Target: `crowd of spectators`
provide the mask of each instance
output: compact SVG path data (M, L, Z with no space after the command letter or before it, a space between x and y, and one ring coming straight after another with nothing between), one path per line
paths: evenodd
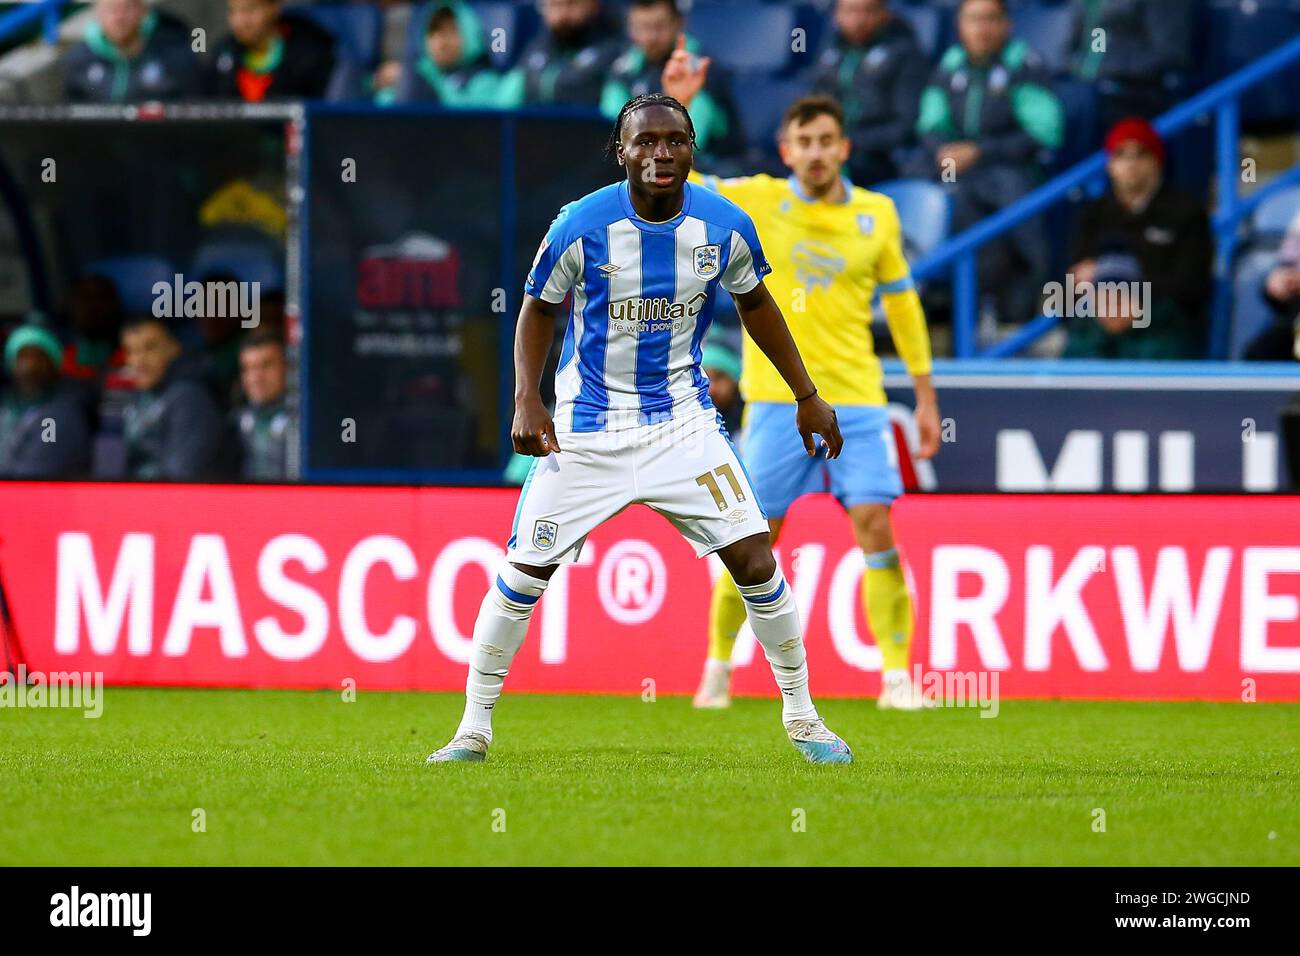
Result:
M1069 0L1069 55L1053 74L1037 51L1016 34L1015 6L1004 0L939 0L955 41L934 60L895 0L834 0L821 38L793 79L795 87L833 95L843 104L853 147L849 175L864 186L903 176L933 180L952 196L952 230L962 230L1021 197L1043 182L1066 141L1067 116L1056 91L1063 71L1094 90L1097 113L1067 118L1070 124L1106 125L1074 134L1095 148L1107 127L1127 116L1150 117L1170 104L1176 79L1191 67L1191 34L1177 0ZM688 50L707 55L677 0L627 0L617 7L599 0L539 0L540 27L506 69L492 47L515 39L485 28L473 5L462 0L434 0L420 4L387 4L385 15L405 17L403 48L389 53L353 92L381 103L436 103L453 108L505 108L551 104L594 108L612 118L631 96L662 90L662 70L682 34ZM67 61L68 97L99 102L205 96L256 102L288 97L339 97L340 40L301 11L285 11L277 0L227 0L228 35L206 56L194 53L186 26L136 0L95 0L95 21ZM1035 314L1053 247L1040 219L1031 219L981 249L978 265L982 288L993 292L987 309L1004 321L1021 322ZM713 62L705 89L689 104L704 169L743 173L756 145L747 133L745 110L753 108L726 70Z
M1071 11L1066 63L1055 70L1016 32L1016 5L1005 0L935 0L951 17L951 44L933 59L896 0L834 0L820 42L790 79L792 94L816 90L842 102L852 143L849 176L863 186L905 176L933 181L951 196L954 231L966 228L1031 191L1046 178L1075 122L1059 95L1064 82L1082 82L1097 99L1084 146L1108 151L1107 189L1082 207L1068 239L1070 281L1148 283L1152 297L1140 316L1105 311L1070 317L1065 355L1112 358L1194 358L1203 356L1213 245L1204 202L1169 183L1167 149L1146 119L1171 106L1194 63L1182 0L1063 0ZM278 0L226 0L227 35L205 47L183 21L140 0L97 0L84 37L63 60L66 96L70 102L111 103L204 98L254 102L291 98L364 98L377 104L434 103L452 108L587 107L613 117L628 97L663 90L662 72L680 38L701 59L709 55L677 0L539 0L540 27L506 69L493 44L500 41L465 0L382 4L385 16L405 18L374 69L341 85L344 38L301 10L285 10ZM286 474L284 331L274 319L250 333L225 320L203 320L181 334L166 319L124 314L111 278L92 275L77 280L61 323L34 315L5 341L0 437L2 475L276 479ZM1042 222L1030 219L980 250L980 286L996 295L995 314L1023 322L1039 309L1051 245ZM741 171L755 149L744 85L714 63L689 106L703 162ZM1300 217L1263 289L1278 318L1246 353L1251 358L1297 358L1294 329L1300 313ZM725 384L728 359L720 350L716 369Z
M202 318L195 338L175 321L148 313L126 314L114 282L105 276L88 275L75 282L64 321L33 312L6 337L0 406L0 477L165 480L285 480L291 420L286 406L287 362L278 292L265 293L256 326L244 328L240 318ZM204 282L228 285L228 277L213 275Z

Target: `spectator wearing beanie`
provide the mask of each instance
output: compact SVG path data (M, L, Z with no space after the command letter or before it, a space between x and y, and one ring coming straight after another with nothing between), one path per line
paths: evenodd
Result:
M1208 216L1202 204L1164 183L1165 147L1147 120L1132 117L1117 123L1105 137L1109 186L1105 194L1085 207L1074 239L1071 271L1076 288L1090 283L1119 282L1149 283L1150 299L1142 303L1141 314L1106 314L1099 308L1094 315L1072 316L1066 357L1142 359L1193 359L1205 357L1205 304L1210 295L1213 248Z
M61 380L62 347L52 331L38 325L26 324L13 331L4 345L4 361L13 385L0 403L0 476L15 478L72 478L84 474L89 468L91 443L84 411L76 393Z
M733 350L721 344L709 343L703 348L701 365L708 377L710 399L722 417L727 430L734 436L740 433L744 405L739 387L742 366L740 356Z

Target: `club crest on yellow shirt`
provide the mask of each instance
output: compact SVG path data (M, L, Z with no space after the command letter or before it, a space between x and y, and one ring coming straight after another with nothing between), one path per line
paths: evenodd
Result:
M720 262L720 244L707 244L693 248L693 271L702 280L710 280L716 276L719 270Z
M858 213L857 220L860 230L863 235L871 235L874 230L875 221L873 215L865 213Z

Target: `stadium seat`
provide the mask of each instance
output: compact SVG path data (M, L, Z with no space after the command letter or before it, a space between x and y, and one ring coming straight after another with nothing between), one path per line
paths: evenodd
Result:
M1053 88L1060 102L1064 116L1064 140L1061 147L1057 152L1055 161L1058 168L1065 169L1086 158L1099 146L1102 134L1098 129L1098 99L1095 85L1067 77L1063 77L1053 82Z
M743 105L739 115L748 145L769 154L774 154L776 137L782 116L786 108L797 98L807 92L807 81L800 77L786 78L774 77L764 72L751 73L735 73L731 75L731 89L736 102Z
M108 257L91 262L84 271L84 275L97 275L109 278L116 286L125 311L129 314L151 313L154 296L152 287L158 282L172 283L177 270L173 262L165 257L149 254L135 254Z
M1208 48L1206 52L1204 81L1212 82L1250 63L1300 32L1300 5L1293 0L1210 0L1207 18ZM1256 86L1241 98L1242 120L1248 123L1294 122L1296 117L1294 91L1300 84L1300 70L1291 70L1276 77L1273 82Z
M225 239L207 242L198 249L190 266L190 277L197 279L216 274L231 274L240 282L260 282L262 292L283 290L284 279L282 259L264 242Z
M1233 281L1233 314L1229 348L1229 359L1240 360L1250 343L1265 329L1275 321L1274 311L1264 298L1262 287L1266 276L1276 262L1276 253L1272 251L1255 251L1242 257L1236 269Z
M1015 34L1025 41L1040 56L1054 74L1070 73L1070 27L1074 20L1074 11L1070 4L1050 4L1038 3L1015 8L1011 14Z
M320 4L285 7L285 14L295 14L311 20L331 33L339 46L340 53L367 70L374 69L378 64L382 42L382 17L378 7L367 3L349 3L345 4Z
M1300 184L1283 189L1260 204L1253 215L1251 223L1253 232L1258 236L1276 239L1286 232L1292 222L1300 212Z
M948 237L951 218L951 202L949 196L942 187L930 181L919 179L897 179L875 185L872 190L888 196L893 200L897 209L906 244L913 255L922 255L934 248Z
M700 41L702 51L722 66L734 71L766 71L773 74L783 73L792 62L792 32L796 25L796 10L793 6L755 5L751 7L721 6L695 6L688 16L687 30ZM738 102L752 103L755 95L751 92Z
M950 10L910 1L897 3L892 8L896 14L910 25L923 52L930 61L937 61L947 44L951 33L949 28L952 15Z
M1015 7L1012 12L1014 35L1024 40L1043 60L1052 73L1058 75L1068 72L1069 68L1071 29L1073 14L1071 4L1057 4L1035 3Z

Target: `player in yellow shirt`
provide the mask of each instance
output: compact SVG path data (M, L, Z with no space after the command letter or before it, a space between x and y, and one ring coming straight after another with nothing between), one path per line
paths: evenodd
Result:
M924 703L907 675L914 616L890 526L890 504L902 491L885 404L881 364L874 351L870 324L872 295L879 292L893 341L913 381L922 458L930 458L939 448L939 413L931 376L931 351L924 316L903 252L900 224L892 199L853 185L841 174L851 149L839 104L832 97L808 96L791 105L782 120L780 155L793 174L786 180L763 175L721 180L692 173L692 180L718 190L752 217L774 269L767 280L823 398L835 407L846 443L836 461L812 456L798 441L790 442L796 401L771 363L746 335L740 388L747 403L741 447L743 461L769 519L774 543L789 507L802 494L828 489L846 510L866 561L861 593L867 621L882 653L881 708L919 709ZM746 612L732 577L723 572L711 599L709 657L694 705L709 708L728 706L732 651ZM680 43L663 72L663 89L687 106L703 84L709 59L695 59Z

